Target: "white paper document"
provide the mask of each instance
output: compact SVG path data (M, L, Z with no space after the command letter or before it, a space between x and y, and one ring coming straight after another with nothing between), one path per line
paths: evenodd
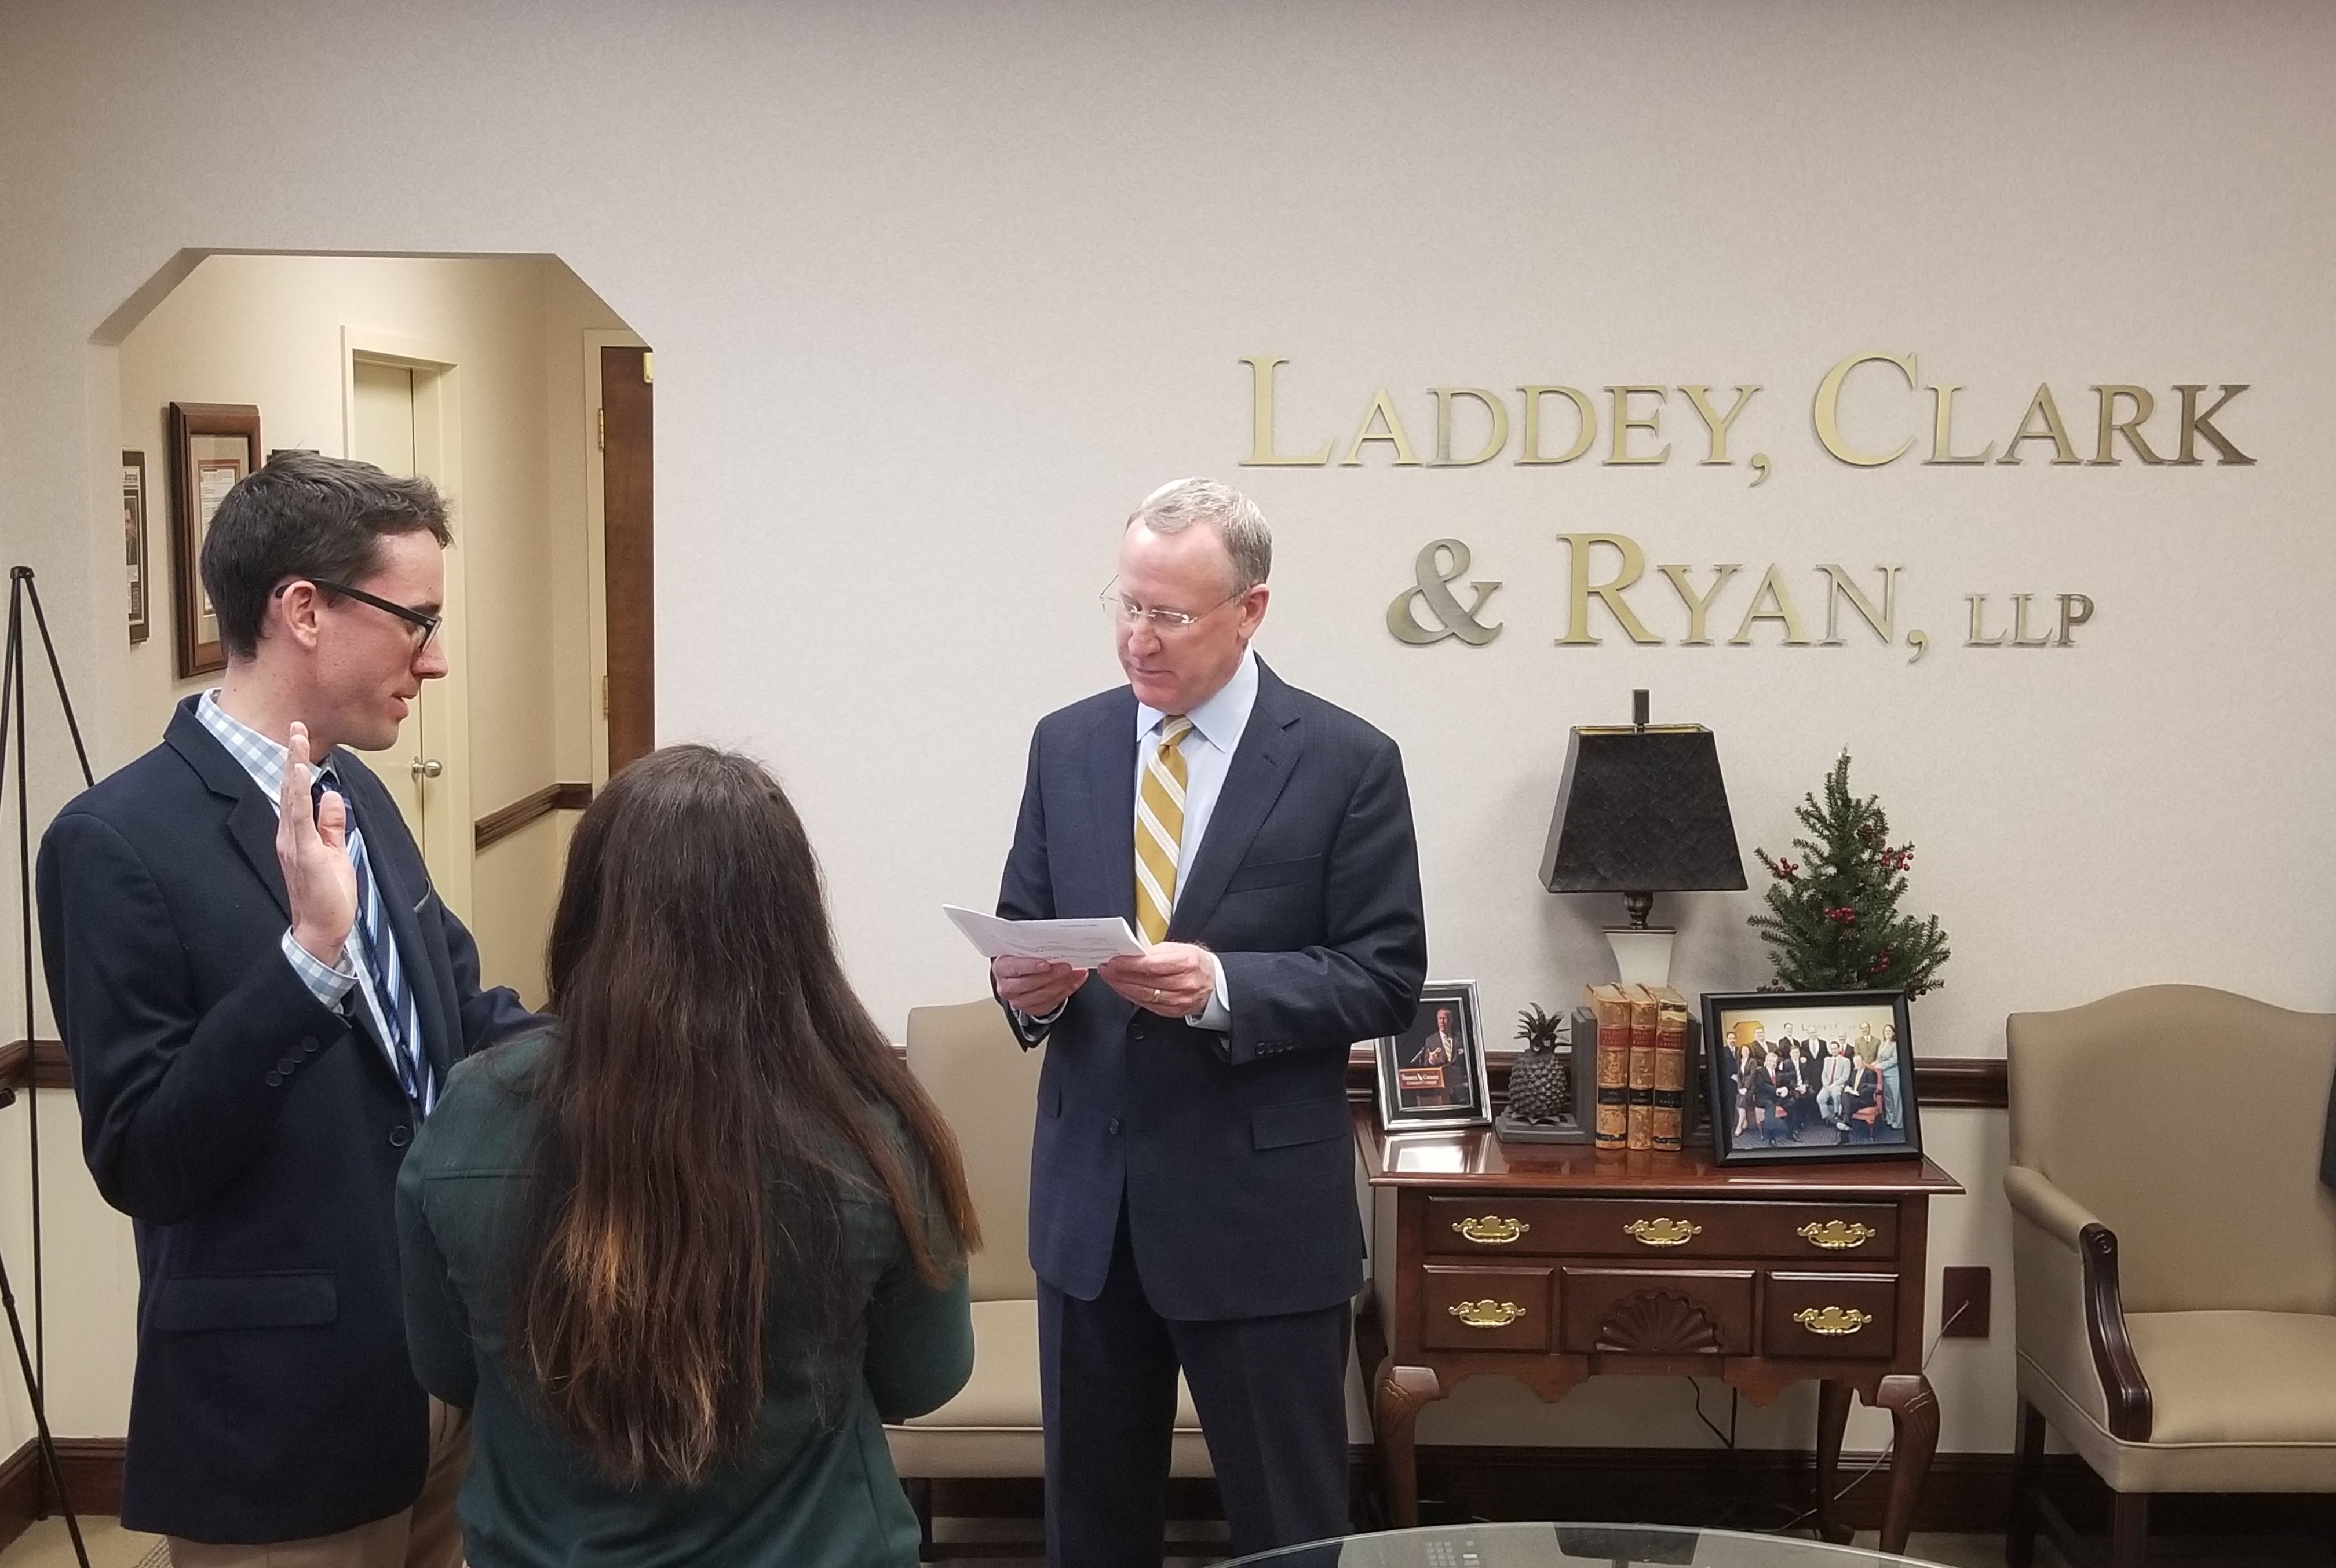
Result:
M984 957L1017 956L1042 959L1092 969L1112 957L1141 955L1148 950L1124 917L1013 920L945 903L942 910Z

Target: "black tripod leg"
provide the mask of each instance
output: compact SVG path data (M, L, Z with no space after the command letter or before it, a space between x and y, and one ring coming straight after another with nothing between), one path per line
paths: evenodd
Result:
M24 672L23 601L30 592L78 755L82 753L81 741L38 602L29 567L13 568L6 633L5 681L0 681L0 745L13 740L17 804L25 1040L35 1036L31 857L27 786L26 698ZM34 1417L37 1443L59 1511L63 1515L80 1568L89 1568L89 1558L63 1481L54 1438L47 1421L41 1381L27 1345L4 1261L0 1261L0 1296ZM26 1107L32 1161L33 1230L36 1304L40 1296L42 1252L39 1190L39 1154L36 1102L28 1099ZM0 1105L14 1101L14 1092L1 1091ZM88 776L87 758L82 755L83 772Z
M15 1300L5 1270L5 1259L0 1259L0 1309L5 1309L17 1361L25 1383L35 1422L37 1445L59 1512L63 1516L80 1568L91 1568L86 1550L64 1484L54 1437L49 1427L40 1382L36 1379Z
M24 677L24 642L21 614L22 599L34 589L29 568L12 569L11 608L6 650L6 682L14 696L14 755L20 872L20 930L22 940L24 1037L29 1043L35 1036L34 923L30 870L32 863L29 825L27 717L29 706ZM41 1379L45 1379L45 1324L42 1210L40 1201L41 1154L36 1091L25 1096L31 1190L34 1327L34 1366ZM8 739L5 725L0 725L0 742ZM36 1088L36 1076L28 1076L28 1085Z
M93 785L94 780L86 750L46 622L44 611L31 569L20 566L13 569L13 574L21 579L39 633L85 787Z

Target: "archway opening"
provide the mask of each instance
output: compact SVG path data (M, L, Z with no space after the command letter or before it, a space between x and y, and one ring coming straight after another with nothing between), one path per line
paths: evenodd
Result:
M368 758L406 812L439 891L478 937L484 979L541 1003L543 944L572 820L611 769L650 745L654 731L650 601L653 362L647 345L606 301L557 258L182 253L95 335L118 348L125 585L132 642L121 716L134 732L158 736L176 703L217 683L219 655L193 568L209 511L238 470L282 449L307 449L432 477L453 501L456 542L449 553L446 638L453 673L426 688L395 748Z

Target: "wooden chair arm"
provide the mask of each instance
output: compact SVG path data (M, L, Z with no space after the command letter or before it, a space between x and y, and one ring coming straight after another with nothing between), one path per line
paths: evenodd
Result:
M2130 1442L2147 1442L2154 1424L2152 1396L2129 1339L2120 1290L2117 1236L2107 1226L2096 1221L2083 1225L2077 1242L2083 1271L2085 1317L2095 1364L2107 1400L2108 1427L2113 1437Z

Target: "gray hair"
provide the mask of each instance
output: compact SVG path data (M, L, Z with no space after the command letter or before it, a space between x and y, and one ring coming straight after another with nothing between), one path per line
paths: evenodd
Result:
M1268 579L1272 552L1270 531L1256 504L1231 486L1205 478L1188 478L1165 484L1148 496L1129 518L1127 527L1140 523L1152 532L1166 535L1181 532L1197 522L1206 524L1223 543L1234 570L1236 592L1242 592Z

